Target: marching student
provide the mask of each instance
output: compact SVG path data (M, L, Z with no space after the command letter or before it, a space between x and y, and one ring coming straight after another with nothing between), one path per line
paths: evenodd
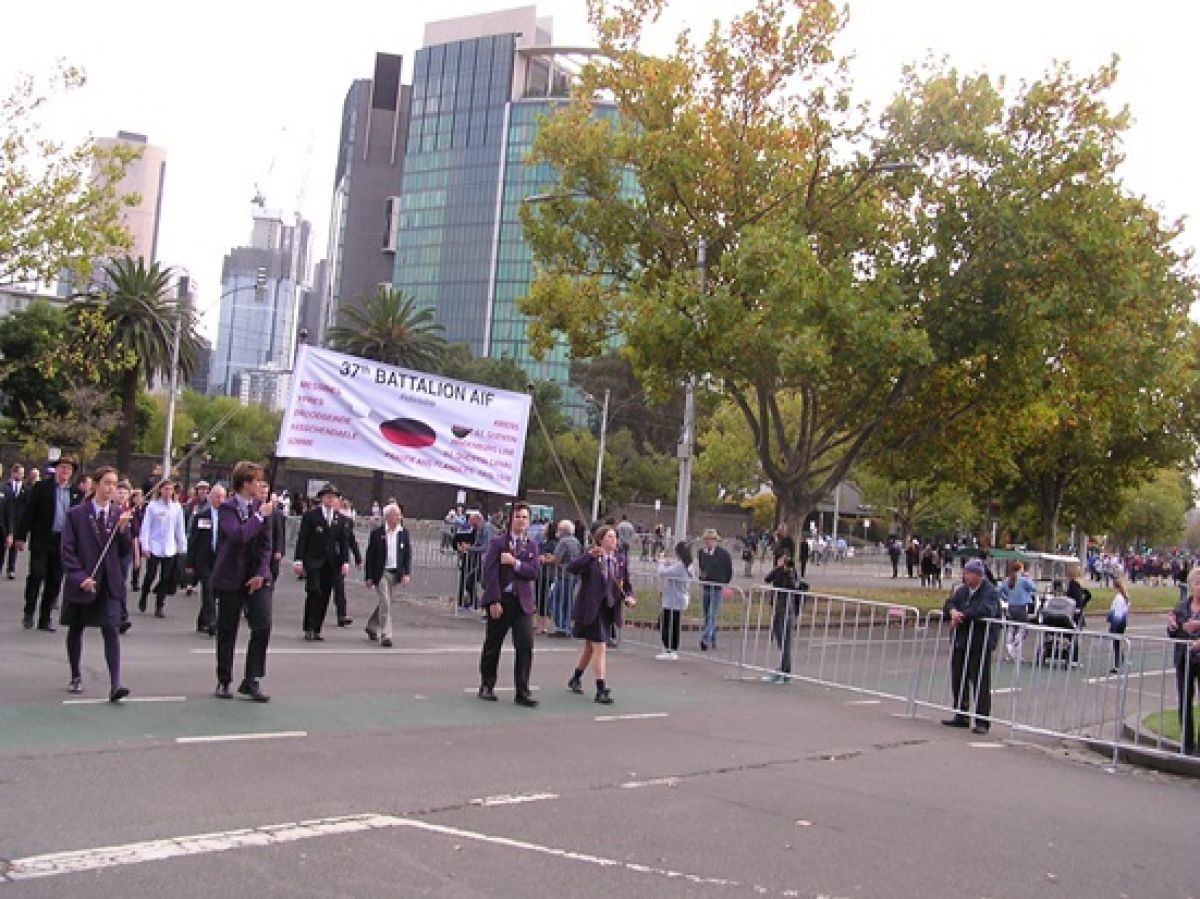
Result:
M244 677L236 692L258 702L269 702L269 696L262 692L259 682L265 675L266 657L271 630L272 583L270 579L271 540L269 519L276 507L271 500L263 501L268 488L262 466L243 460L234 467L231 477L231 496L218 509L217 553L212 576L212 586L217 600L217 685L215 696L222 699L232 699L231 688L233 659L240 618L244 609L250 630Z
M61 622L68 629L66 645L71 674L68 690L73 693L83 692L81 665L83 631L87 627L100 627L104 639L105 655L110 681L109 702L119 702L131 692L121 682L119 629L124 612L126 586L120 557L132 550L129 523L133 513L128 509L122 510L114 500L118 479L115 469L103 466L94 473L92 497L67 511L62 534L61 553L64 577Z
M623 606L636 606L626 557L617 552L619 537L614 527L604 525L596 530L593 547L567 565L568 573L578 575L581 579L573 611L574 624L573 635L586 641L567 688L573 692L583 694L582 678L590 664L595 663L596 690L595 703L611 704L613 700L606 681L606 651L613 629L623 624Z
M515 655L514 671L515 703L526 708L535 708L539 702L533 698L529 683L533 651L533 616L536 609L534 587L541 570L537 546L527 535L531 519L529 507L523 503L515 503L508 531L491 538L482 563L483 605L487 612L485 639L481 653L479 699L486 701L497 701L494 690L501 651L506 635L512 630Z

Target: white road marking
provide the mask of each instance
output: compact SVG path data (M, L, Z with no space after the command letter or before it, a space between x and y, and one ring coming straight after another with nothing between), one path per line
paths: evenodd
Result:
M986 749L997 749L1004 748L1004 744L996 742L975 742L973 741L968 744L971 748Z
M498 686L494 688L494 692L513 692L516 687L508 686ZM478 687L464 687L463 690L464 693L474 694L478 692ZM530 689L533 693L541 690L540 686L531 686Z
M343 835L387 828L403 828L535 853L569 861L706 886L743 889L749 887L760 895L770 893L766 888L729 879L695 874L631 862L417 820L377 814L364 814L271 825L216 833L193 835L121 845L32 856L13 860L7 869L0 871L0 882L25 880L79 873L135 864L221 852L239 848L271 846L324 836ZM795 890L785 890L782 895L797 895Z
M479 645L468 646L391 648L386 650L378 647L344 648L322 648L290 647L273 648L269 651L272 657L280 655L370 655L383 658L399 655L413 655L417 656L451 654L477 654L481 651ZM568 647L535 648L534 653L561 653L578 651ZM194 648L188 651L192 654L212 656L213 649L198 649ZM244 649L238 649L237 653L244 653Z
M598 722L606 722L663 718L669 717L669 713L659 712L652 713L643 713L616 715L600 716L595 716L594 720Z
M473 799L470 804L485 807L489 807L522 804L540 801L557 799L559 795L549 792L512 795L507 794L488 797L481 799Z
M1023 688L1017 687L1009 687L992 690L992 694L995 695L1014 694L1023 692Z
M284 732L250 733L180 737L176 738L175 742L181 744L225 742L275 739L298 738L307 737L307 731L286 731Z
M182 702L186 701L186 696L128 696L118 704L139 703L153 703ZM111 704L107 698L89 698L87 699L73 699L63 700L63 705Z
M845 702L844 704L851 705L878 705L882 703L882 700L874 699L868 700L850 700Z
M1106 682L1119 681L1123 676L1129 679L1133 679L1145 677L1152 677L1175 673L1175 668L1165 669L1131 673L1124 675L1119 674L1096 677L1087 679L1084 683L1093 684Z
M655 786L663 786L674 787L678 785L678 778L672 777L665 777L639 781L632 781L620 784L620 788L625 789L636 789Z

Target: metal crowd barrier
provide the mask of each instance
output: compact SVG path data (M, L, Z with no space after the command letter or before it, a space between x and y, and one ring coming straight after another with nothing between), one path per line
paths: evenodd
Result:
M964 623L966 647L957 685L951 678L955 631L939 610L923 616L915 607L812 592L757 587L749 590L688 580L689 608L683 613L679 652L738 668L742 674L779 682L804 681L904 703L911 716L921 707L956 714L954 697L968 691L967 715L975 724L1086 742L1111 749L1115 763L1123 748L1171 756L1181 755L1184 747L1141 726L1148 714L1179 718L1185 685L1190 682L1200 691L1200 667L1188 652L1177 670L1174 660L1177 646L1185 641L992 620ZM661 622L653 596L662 587L656 576L634 585L644 601L626 614L626 641L650 646L661 644ZM703 625L702 595L705 587L721 589L723 598L716 648L700 653L696 641ZM986 672L989 676L991 705L988 714L974 718L976 696ZM1011 656L1007 650L1008 634L1021 635Z

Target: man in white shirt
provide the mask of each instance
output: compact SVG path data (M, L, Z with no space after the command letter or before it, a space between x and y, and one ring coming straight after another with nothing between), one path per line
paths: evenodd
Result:
M383 524L369 533L365 563L365 583L377 591L378 603L367 624L366 633L371 641L379 639L382 647L387 648L392 646L391 602L398 594L400 588L409 584L411 573L411 543L407 530L403 527L402 510L397 504L389 503L383 510Z
M140 613L147 610L147 599L157 573L155 617L164 618L165 596L174 594L178 580L178 556L186 552L187 543L182 506L175 499L175 485L167 480L158 487L155 499L147 505L141 528L139 540L143 556L148 559L138 606Z

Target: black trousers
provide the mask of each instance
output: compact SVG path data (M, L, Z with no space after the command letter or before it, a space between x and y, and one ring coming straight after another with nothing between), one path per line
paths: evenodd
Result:
M333 573L333 599L337 616L340 621L348 617L347 610L347 601L345 587L345 578L342 574L339 566Z
M25 588L24 617L31 618L37 613L37 626L44 628L51 626L53 613L57 606L63 578L61 555L61 535L52 535L46 546L30 550L29 568ZM39 608L39 594L41 599Z
M1177 712L1180 723L1182 752L1190 755L1196 753L1197 741L1197 729L1193 707L1200 678L1200 665L1196 664L1194 657L1191 665L1188 665L1186 655L1184 661L1176 666L1179 706Z
M265 676L266 658L272 623L272 608L273 588L265 587L249 594L244 588L236 591L216 591L217 611L217 678L219 683L228 684L232 682L232 667L240 619L244 608L251 634L247 650L244 676L246 680L256 680Z
M666 651L677 651L679 646L681 623L681 611L676 609L662 609L661 635L662 643Z
M964 623L959 627L974 628L965 641L956 640L951 659L952 689L956 714L968 717L972 691L975 695L975 716L985 718L990 717L991 705L990 676L991 650L987 637L988 626L981 623ZM976 723L986 725L990 722L984 720Z
M306 562L304 566L305 572L305 602L303 620L303 631L308 632L320 633L326 616L331 595L334 585L335 568L328 562L318 566Z
M215 596L211 583L212 573L208 571L197 570L194 578L201 590L201 604L196 623L197 630L207 630L211 627L215 627L217 623L217 617Z
M14 543L10 546L0 549L0 562L3 562L8 575L13 575L16 567L17 560L20 550L17 546L14 539Z
M515 653L514 672L514 685L517 696L529 696L533 649L533 628L532 615L525 613L518 599L511 594L504 594L501 601L503 612L497 619L488 615L484 642L480 662L481 685L495 687L501 650L506 636L511 628Z
M154 588L156 610L163 610L166 596L174 593L178 582L177 569L178 556L161 557L150 554L146 560L142 583L139 607L144 609L148 595Z

